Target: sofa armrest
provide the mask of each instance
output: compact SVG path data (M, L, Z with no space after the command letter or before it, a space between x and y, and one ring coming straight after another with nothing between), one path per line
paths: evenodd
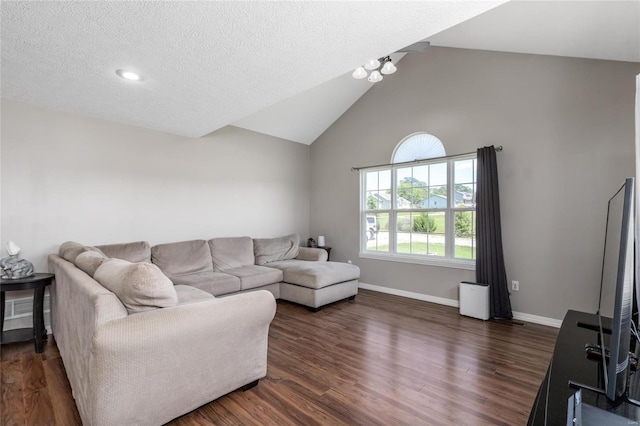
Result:
M262 290L130 315L125 318L111 321L98 329L93 338L90 374L89 406L93 407L91 419L82 419L92 425L125 424L149 425L163 424L204 404L266 375L268 331L276 310L275 299L270 292Z
M318 248L300 247L298 256L296 258L297 260L314 261L327 261L328 257L328 254L326 250Z

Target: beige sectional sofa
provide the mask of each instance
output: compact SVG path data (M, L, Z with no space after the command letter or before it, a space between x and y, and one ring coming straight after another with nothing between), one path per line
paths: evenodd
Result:
M327 261L325 250L298 247L297 235L275 239L253 240L248 237L197 240L151 246L146 242L141 242L91 247L69 242L62 245L58 254L49 256L49 268L55 275L55 282L51 289L51 313L53 330L81 418L85 425L158 425L169 421L238 388L249 388L266 375L268 330L276 309L275 298L281 298L305 305L313 311L325 304L357 295L359 270L356 266Z
M249 237L215 238L208 240L195 240L156 245L151 250L151 261L156 265L177 285L183 284L195 287L216 296L261 289L269 290L275 297L304 305L314 311L322 306L343 299L353 297L357 294L359 274L359 268L353 265L336 262L327 262L327 252L322 249L299 247L298 235L290 235L285 237L268 239L253 239Z

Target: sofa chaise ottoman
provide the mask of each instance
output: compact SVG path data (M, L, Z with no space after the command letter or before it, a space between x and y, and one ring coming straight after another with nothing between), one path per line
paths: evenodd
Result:
M358 291L359 268L349 264L334 262L302 262L294 260L285 260L271 263L267 266L283 271L283 278L280 287L280 297L284 300L290 301L307 306L313 311L317 311L324 305L346 298L353 300Z

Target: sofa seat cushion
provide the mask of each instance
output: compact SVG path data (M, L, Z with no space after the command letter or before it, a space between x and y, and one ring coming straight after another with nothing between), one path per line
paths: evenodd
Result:
M214 299L214 296L209 293L203 291L192 286L182 285L176 285L174 288L177 294L178 300L178 305L182 305L201 301L206 300Z
M228 274L234 275L240 279L241 286L241 290L245 290L259 287L270 284L282 282L283 274L281 270L257 265L250 265L237 268L229 269L225 271Z
M138 242L104 245L97 246L97 248L103 252L107 257L122 259L133 263L142 262L151 262L151 249L150 244L146 241L138 241Z
M162 273L158 267L150 263L132 263L125 260L113 258L105 261L95 270L94 279L117 296L130 314L142 312L159 308L175 306L179 302L173 283Z
M303 286L308 288L317 289L342 282L359 279L360 274L360 270L357 266L350 264L338 262L318 262L295 260L282 261L269 263L267 266L279 269L283 271L283 282Z
M254 253L253 240L249 237L234 237L230 238L212 238L208 242L213 262L213 267L215 271L223 272L230 269L254 264Z
M184 285L191 286L208 293L217 296L240 291L241 287L241 283L238 277L224 273L209 271L208 272L204 272L174 276L170 277L171 281L176 285Z
M165 274L171 278L175 276L195 273L213 271L211 255L207 241L203 240L192 240L186 241L156 245L151 250L151 254L152 262L160 268Z

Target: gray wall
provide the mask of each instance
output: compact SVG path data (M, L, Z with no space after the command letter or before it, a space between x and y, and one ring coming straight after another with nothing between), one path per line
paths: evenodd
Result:
M271 237L296 232L306 239L309 229L310 147L303 145L229 126L198 140L45 109L3 99L1 139L1 253L6 256L6 241L13 240L23 249L21 256L32 261L38 271L47 271L46 254L57 251L59 244L67 240L75 240L87 244L99 244L140 240L147 240L152 244L190 239L229 236Z
M511 295L513 311L561 320L567 309L595 311L597 304L607 201L627 176L635 175L634 154L634 113L635 75L640 73L640 64L432 47L425 54L409 54L399 63L397 72L372 88L311 146L312 187L310 232L325 235L336 260L352 260L362 268L361 282L448 299L457 299L457 285L460 280L474 280L475 272L455 269L358 258L359 244L359 176L351 167L389 162L394 147L404 136L421 131L432 133L443 141L448 154L465 153L486 145L504 145L504 151L498 155L504 245L508 280L520 280L520 291Z

